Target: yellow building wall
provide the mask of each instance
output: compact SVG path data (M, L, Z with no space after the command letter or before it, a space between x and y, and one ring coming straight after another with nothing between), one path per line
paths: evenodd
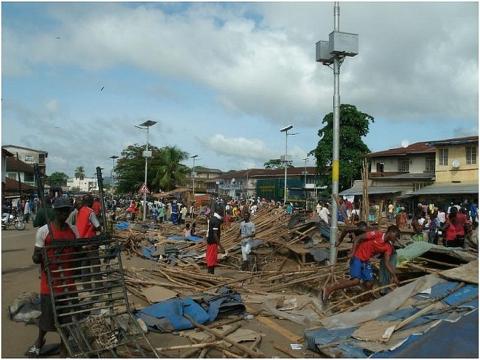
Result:
M436 179L435 183L450 183L454 181L464 183L478 183L478 172L479 168L478 164L479 160L478 147L478 143L477 146L476 164L466 165L466 145L445 146L440 148L448 148L448 165L440 165L439 162L440 159L439 154L439 147L436 152L436 167L435 171ZM452 169L452 161L455 159L459 161L460 165L458 169Z

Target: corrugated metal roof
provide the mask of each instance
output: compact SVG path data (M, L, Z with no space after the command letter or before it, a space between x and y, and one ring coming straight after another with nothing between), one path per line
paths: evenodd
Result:
M460 145L462 144L478 142L478 135L476 136L471 136L458 138L454 138L435 141L428 142L429 145L437 146L444 145Z
M409 194L410 196L421 195L426 195L455 194L478 194L478 189L479 183L444 183L446 184L438 183L435 184L429 185L422 188Z
M369 195L382 194L388 194L400 192L407 190L406 186L369 186L368 191ZM356 182L352 188L343 191L338 194L342 196L346 196L363 195L363 186L361 182Z
M435 148L425 142L418 142L405 147L400 147L372 153L366 155L368 158L377 157L400 156L405 156L411 154L429 154L427 153L435 154Z

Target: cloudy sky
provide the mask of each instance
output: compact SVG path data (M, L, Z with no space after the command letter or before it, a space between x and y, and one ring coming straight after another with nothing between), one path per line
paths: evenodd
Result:
M75 167L83 165L91 176L96 166L103 166L109 174L111 167L110 156L117 155L129 144L145 144L145 133L133 126L149 119L159 122L150 131L152 144L158 146L175 145L191 154L200 155L197 164L226 170L261 166L266 160L279 157L284 151L285 138L278 129L291 123L298 135L289 137L289 151L297 165L316 146L323 116L332 110L333 74L329 68L315 62L315 42L327 39L333 28L333 3L8 3L2 2L2 143L48 150L47 173L63 171L71 176ZM360 34L359 56L346 59L341 70L341 102L354 105L376 118L365 141L372 151L399 146L403 143L478 134L478 4L474 2L378 3L341 3L340 30Z

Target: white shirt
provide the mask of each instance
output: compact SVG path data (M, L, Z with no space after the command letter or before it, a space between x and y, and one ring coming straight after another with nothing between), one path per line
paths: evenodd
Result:
M330 215L329 211L326 207L322 207L319 214L320 219L324 221L324 222L328 224L329 222L328 216Z
M316 209L317 214L320 215L320 210L321 212L322 206L319 204L317 204Z
M45 246L45 240L47 237L49 233L48 225L46 223L44 226L40 227L37 231L35 239L35 247L42 248ZM76 226L68 224L75 235L77 239L78 238L80 237Z
M444 223L445 223L446 218L445 213L446 212L440 211L439 211L437 215L437 217L439 221L439 222Z

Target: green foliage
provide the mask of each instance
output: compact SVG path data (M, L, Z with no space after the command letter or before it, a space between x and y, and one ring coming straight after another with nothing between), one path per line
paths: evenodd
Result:
M282 160L280 159L270 159L270 160L264 163L264 168L267 169L277 169L284 168L284 164ZM290 169L291 168L293 167L292 162L293 161L287 161L287 165Z
M67 185L68 175L62 172L55 172L48 176L47 181L48 185L53 186L65 186Z
M78 179L83 180L85 176L85 170L83 166L78 166L75 170L74 174L75 178L80 178Z
M346 104L340 105L340 124L339 147L340 169L339 187L340 191L350 187L352 180L360 179L362 163L363 159L370 151L366 144L361 139L369 133L369 123L374 121L373 117L365 113L359 112L355 106ZM331 112L324 117L322 123L326 125L317 132L320 139L316 148L309 153L316 157L318 169L320 173L324 172L326 168L331 166L332 159L333 135L333 113ZM324 185L330 185L331 177L324 179Z
M156 192L160 190L167 191L174 189L176 185L180 185L185 179L185 175L190 171L187 167L179 162L188 159L188 154L175 147L166 147L160 148L153 146L149 146L149 150L152 151L152 158L149 158L148 163L147 185L151 191ZM118 160L114 170L117 175L117 192L120 193L138 192L144 182L145 160L142 156L142 152L146 149L143 145L134 144L129 146L122 151L121 156Z

